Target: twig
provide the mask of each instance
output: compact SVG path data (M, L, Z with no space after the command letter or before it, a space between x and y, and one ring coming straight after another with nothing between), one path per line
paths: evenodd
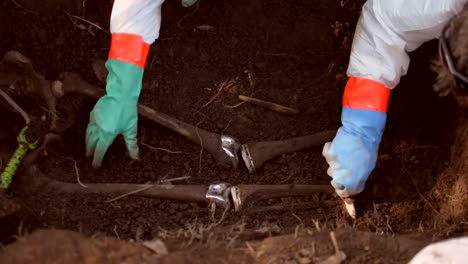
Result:
M255 256L257 252L255 251L251 244L247 241L245 243L252 256Z
M320 224L319 220L313 219L312 220L312 221L315 227L318 232L321 232Z
M229 127L232 121L232 119L230 119L228 123L224 129L222 130L220 134L223 135L224 135L224 133Z
M0 88L0 94L18 113L20 113L24 120L26 124L26 125L30 125L30 119L28 115L13 99L7 94L2 90Z
M203 120L199 122L196 127L196 132L199 139L200 145L199 161L199 170L198 174L201 175L202 167L201 162L202 164L202 156L204 148L203 141L199 133L198 129L200 124L205 120Z
M222 103L224 107L233 109L238 107L246 103L247 103L247 101L243 101L234 105L228 105L224 104L224 102ZM257 91L252 91L249 96L251 97L261 91L263 90L259 90ZM252 81L252 80L250 76L250 72L247 73L249 73L248 78L249 76L249 82L253 82ZM254 80L253 83L250 84L252 85L255 85L255 81ZM255 88L252 86L251 86L251 88Z
M73 15L66 11L67 10L62 9L62 11L70 17L72 17L79 20L84 22L90 25L95 27L100 30L108 34L109 34L109 32L103 29L103 28L96 24L85 19L78 16Z
M114 198L107 201L108 202L113 202L125 197L129 196L133 194L141 192L149 189L153 187L153 185L147 185L149 186L145 186L141 188L127 193Z
M188 175L186 176L185 176L174 178L162 180L159 182L164 183L172 182L176 181L183 180L191 178L192 177Z
M117 231L117 225L114 225L114 229L113 230L119 240L121 240L119 235Z
M38 14L22 6L14 0L11 0L11 2L12 2L18 7L23 9L27 12L32 14L38 16Z
M297 239L299 233L300 227L300 225L296 225L294 235L294 239Z
M47 113L49 113L55 117L57 119L64 120L64 118L62 118L58 115L61 114L57 111L53 111L46 108L42 106L38 106Z
M198 0L196 4L195 8L192 12L185 15L180 19L177 23L178 28L182 29L183 27L181 26L181 22L188 17L194 14L198 11L200 4L201 0Z
M76 174L76 178L79 185L85 188L88 188L88 186L84 185L80 180L80 176L78 166L77 168L77 163L78 162L74 161L74 166Z
M220 87L217 92L208 102L204 104L201 108L204 108L212 103L219 95L222 90L226 87L228 82L226 80Z
M299 221L302 227L304 226L304 224L302 220L301 220L299 216L297 216L291 209L291 214Z
M154 147L150 145L145 143L141 143L141 145L143 145L153 150L160 150L173 154L180 154L184 152L181 151L173 151L166 149L162 148Z
M249 82L251 88L254 88L255 84L255 82L253 78L252 77L253 74L249 71L246 70L247 74L248 74L248 78Z
M339 252L340 251L339 248L335 235L333 231L332 232L331 230L330 235L335 251L335 253Z
M246 101L252 104L259 106L261 106L270 110L285 114L294 115L299 113L300 112L296 109L291 108L274 103L273 103L258 99L242 95L239 95L239 99L243 101Z
M215 223L214 222L214 226L218 226L220 224L225 220L226 214L229 209L229 207L225 207L223 211L222 215L219 221Z
M438 215L440 215L440 212L436 210L432 204L421 194L418 187L415 183L413 179L411 179L411 181L415 188L418 194L423 201L424 202Z
M234 105L225 105L223 102L223 106L227 108L236 108L246 103L246 101L243 101Z
M344 252L339 249L338 244L334 233L333 231L329 233L334 247L335 253L336 254L332 255L324 260L319 262L319 263L324 264L339 264L343 262L346 258L346 256Z

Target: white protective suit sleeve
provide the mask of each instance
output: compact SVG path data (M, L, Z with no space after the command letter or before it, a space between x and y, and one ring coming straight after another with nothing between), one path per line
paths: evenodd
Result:
M442 29L451 18L461 11L467 0L368 0L364 5L355 32L347 74L351 77L360 77L373 80L384 84L387 88L392 89L400 83L400 78L407 73L409 62L408 52L414 51L424 43L430 40L438 38Z
M139 35L143 37L144 42L151 45L159 36L161 21L161 8L164 0L115 0L113 6L110 23L110 29L111 33L130 33Z
M408 264L439 264L443 263L458 264L462 264L467 263L468 255L468 236L465 236L446 240L430 244L418 252L412 259Z

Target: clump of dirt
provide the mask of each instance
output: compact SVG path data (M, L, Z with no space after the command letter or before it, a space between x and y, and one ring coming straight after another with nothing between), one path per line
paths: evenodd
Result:
M1 190L0 191L0 219L2 219L8 216L13 214L19 210L20 210L20 206L16 203L9 197L8 197L3 189Z
M122 242L117 239L109 238L98 238L90 239L76 232L60 230L39 230L22 239L17 243L10 246L1 253L2 259L6 263L29 263L33 262L38 263L148 263L150 257L156 253L141 245ZM24 252L18 255L18 251Z
M53 262L60 263L153 263L219 263L220 261L230 263L319 263L334 255L336 251L329 231L320 231L309 229L302 229L293 234L268 238L246 243L239 241L234 237L229 241L218 241L214 244L204 244L196 241L186 249L167 241L157 240L128 242L120 241L116 238L103 237L93 238L88 238L76 232L60 230L40 230L22 238L19 242L6 247L0 255L3 261L10 263L49 263ZM389 237L367 232L360 232L350 229L342 229L333 231L339 251L345 253L346 263L400 263L407 262L421 249L428 244L422 240L408 237ZM221 230L210 232L212 238L219 235ZM24 254L17 254L20 250Z
M466 139L468 135L468 116L466 110L461 116L459 120L458 126L454 133L455 141L451 148L452 159L449 168L442 173L431 193L437 205L438 217L444 222L455 224L461 221L465 221L468 217L468 210L466 207L468 200L468 181L465 173L468 171L468 142Z
M363 1L349 1L343 7L339 1L227 1L205 0L188 9L182 8L179 1L166 1L163 6L160 38L151 48L144 77L144 88L139 102L211 132L233 135L242 142L284 139L336 128L340 125L341 99L352 37ZM354 222L350 220L339 203L320 203L326 200L339 201L330 195L313 195L303 198L274 199L251 206L268 206L280 203L285 208L294 204L314 203L318 205L306 209L259 212L252 211L230 212L222 224L228 226L243 221L247 228L255 229L265 224L279 226L274 235L294 233L297 226L313 226L317 223L331 229L352 226L362 231L392 234L421 233L440 238L465 232L467 227L460 223L466 212L449 197L450 193L463 197L464 179L456 176L466 171L466 162L459 158L466 154L466 148L452 149L453 144L466 145L466 128L455 137L456 123L464 119L450 98L439 99L431 90L434 74L430 72L430 61L437 53L437 43L429 42L411 55L410 71L392 93L389 109L387 126L381 148L377 167L357 201L359 218ZM96 101L73 97L73 106L80 112L75 125L64 134L64 144L51 146L38 166L50 178L66 182L99 183L145 183L186 176L191 177L173 184L207 184L215 182L270 184L329 184L330 179L326 174L327 165L319 148L288 154L268 161L262 169L251 175L243 165L234 171L220 169L210 155L182 137L141 118L139 124L139 138L142 162L132 162L125 154L126 148L119 137L106 154L102 169L93 170L85 157L84 142L89 113ZM92 195L58 195L43 192L31 193L12 188L10 196L23 210L0 220L2 243L11 243L20 230L35 230L43 228L56 228L77 231L88 237L98 234L128 239L150 240L184 228L193 223L213 224L209 210L203 205L129 196L111 203L107 202L111 197ZM110 44L109 19L112 3L103 1L74 14L99 26L102 30L59 9L51 8L49 14L33 14L9 1L3 1L0 12L1 31L0 54L14 49L30 58L37 70L49 79L55 79L63 71L76 72L92 83L103 86L93 72L92 61L106 59ZM5 137L0 138L0 156L4 161L15 146L14 137L23 126L19 115L0 115ZM284 115L239 101L238 95L246 95L298 109L297 116ZM362 253L361 263L390 248L387 241L381 246ZM385 257L407 259L420 247L412 245L404 255L390 249ZM36 99L32 105L37 117L51 115L43 104L39 108ZM459 217L448 223L439 217L441 213ZM18 103L25 106L31 99L19 98ZM355 250L353 242L343 244ZM348 241L344 235L340 241Z

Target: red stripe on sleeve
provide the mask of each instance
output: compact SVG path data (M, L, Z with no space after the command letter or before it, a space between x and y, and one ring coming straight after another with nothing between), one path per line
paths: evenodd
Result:
M386 87L383 83L376 81L364 78L358 77L350 77L347 82L344 93L343 100L343 105L350 108L356 108L360 109L373 110L383 112L387 112L388 103L390 95L390 89Z
M150 45L144 42L142 36L136 34L124 33L112 33L111 46L109 54L109 59L116 59L132 63L144 69L146 63L146 59L148 54Z

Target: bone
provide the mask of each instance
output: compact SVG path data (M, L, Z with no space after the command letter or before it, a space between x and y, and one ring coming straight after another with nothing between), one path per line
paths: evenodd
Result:
M52 112L50 131L59 131L61 130L57 114L57 100L51 92L50 86L51 84L44 76L36 72L32 63L27 57L16 51L10 51L5 54L0 63L0 86L4 86L4 92L18 96L22 96L30 94L35 94L41 97L47 105L48 109ZM66 127L69 124L65 124Z
M341 204L340 202L334 201L323 201L318 203L316 202L309 202L290 204L277 204L268 206L253 208L247 211L250 213L264 213L272 211L295 211L299 210L301 211L319 208L323 207L327 208L336 206Z
M47 150L47 147L52 143L57 141L61 141L62 139L59 135L52 133L47 133L42 140L42 141L39 147L34 150L28 155L24 158L23 162L23 166L25 167L29 167L36 163L37 163L38 160L40 155Z
M209 203L213 201L208 198L208 192L210 185L178 185L142 184L86 183L86 188L82 184L61 182L49 178L42 173L37 166L38 158L41 152L46 151L50 144L61 139L57 134L49 133L45 137L40 147L26 157L25 162L26 173L19 177L19 181L23 183L18 185L24 190L36 192L49 192L72 194L99 194L103 195L116 194L124 194L146 197L172 200L188 202L202 202ZM334 193L334 188L329 185L314 185L296 184L274 185L241 184L233 187L236 191L238 199L236 207L236 211L242 205L249 202L283 197L298 196L306 196L316 193ZM230 189L222 189L221 193L228 193ZM229 184L220 185L228 188Z
M0 90L0 95L14 110L22 116L24 120L26 125L30 125L31 122L30 119L29 115L7 94L2 90Z
M237 155L240 145L236 139L225 135L221 135L210 132L181 121L173 117L157 111L145 105L139 104L138 109L140 115L180 135L201 146L215 158L219 166L223 168L237 168L238 164L238 159ZM74 93L83 95L90 98L97 99L105 95L105 90L86 82L81 76L75 73L65 72L61 74L61 80L54 81L51 86L53 94L58 98ZM225 144L222 142L228 142Z
M243 144L241 147L241 154L249 173L254 173L261 168L267 161L284 154L295 152L315 147L320 146L332 140L336 134L336 130L330 130L306 136L277 141L254 142Z
M298 196L306 196L310 195L314 193L327 193L331 194L334 192L334 188L329 185L318 185L296 184L270 185L260 185L254 184L250 185L242 184L238 186L240 199L242 203L250 201L255 201L271 199L276 198Z
M34 191L51 193L80 194L99 194L103 195L116 194L123 194L135 192L131 195L144 197L164 199L187 202L200 202L209 203L210 201L206 196L209 185L162 185L140 184L124 184L102 183L85 183L86 188L79 184L62 182L54 180L44 176L37 166L33 165L28 168L26 175L28 179L28 184L20 185L24 188ZM329 185L298 185L293 184L289 185L238 185L240 195L241 203L284 197L295 196L307 196L316 193L333 193L334 189ZM141 190L137 192L134 191Z

